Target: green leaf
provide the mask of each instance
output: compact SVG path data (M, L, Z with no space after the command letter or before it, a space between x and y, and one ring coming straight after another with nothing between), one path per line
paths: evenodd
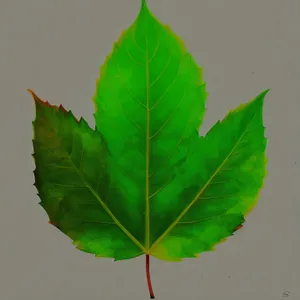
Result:
M104 136L111 154L109 166L113 178L114 186L118 186L118 191L112 190L108 196L113 210L122 207L116 214L125 223L127 228L144 246L147 251L159 235L162 227L168 226L169 218L162 218L159 211L155 223L150 223L152 214L150 206L154 203L159 203L159 194L173 179L175 175L175 166L181 163L185 158L188 152L192 138L197 136L205 110L206 93L201 70L187 51L182 41L172 33L169 27L163 25L156 19L143 1L139 15L133 24L123 33L101 69L101 74L94 98L96 110L95 117L97 128ZM171 190L167 197L172 199L173 195Z
M129 259L145 253L148 285L151 298L154 298L149 274L149 254L161 260L176 261L197 256L201 252L213 250L216 245L226 239L242 226L246 216L256 203L266 175L266 142L263 123L263 102L268 89L251 101L231 111L221 122L217 122L205 136L199 136L199 130L203 120L207 95L201 69L197 65L179 37L174 34L169 27L160 23L147 7L146 2L142 0L140 12L132 25L123 32L101 69L94 96L96 129L91 129L82 117L78 122L71 112L43 101L30 91L35 101L36 117L34 124L34 134L35 182L43 207L49 215L50 222L73 240L78 249L103 257L109 257L118 260Z
M110 211L104 200L109 188L109 177L105 168L106 147L99 132L92 130L82 118L78 122L74 117L71 111L67 112L61 105L59 108L41 100L30 90L35 101L36 111L36 118L33 123L34 131L34 157L36 165L35 173L35 185L38 189L42 207L47 211L51 223L73 240L78 249L100 256L122 259L142 254L139 244Z
M264 136L263 116L262 112L264 97L268 91L265 91L252 101L239 107L228 114L222 122L217 122L205 137L200 137L194 140L193 149L186 161L182 164L174 181L161 193L160 201L152 202L151 211L157 211L162 207L169 207L162 213L167 214L170 223L168 227L163 229L161 235L152 245L149 252L159 259L179 261L183 258L196 257L199 252L212 250L215 245L229 236L242 225L245 216L255 205L266 174L266 140ZM167 199L168 189L172 189L172 192L179 196L174 199Z

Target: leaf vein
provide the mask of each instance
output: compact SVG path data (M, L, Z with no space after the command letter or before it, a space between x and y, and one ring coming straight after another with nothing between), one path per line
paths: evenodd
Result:
M160 43L159 39L157 39L157 43L154 51L151 57L148 62L149 65L154 58L158 50Z
M157 131L151 136L150 135L150 140L152 139L159 134L162 130L169 122L175 114L177 111L182 102L182 100L185 98L186 94L186 90L188 89L185 89L184 93L177 105L169 117Z
M55 169L57 168L60 169L69 169L73 171L74 171L73 168L72 168L68 166L62 166L54 164L43 164L43 166L47 168L47 167Z
M95 220L96 221L88 221L84 220L79 223L93 224L108 225L116 225L116 223L114 222L103 222Z
M150 109L151 112L164 97L172 86L178 77L180 73L181 69L182 60L181 60L179 65L178 70L174 78L165 90L164 92L161 96L156 102Z
M136 64L140 66L145 67L145 65L135 60L132 56L128 49L126 49L126 51L130 59Z
M229 152L227 156L216 170L208 180L207 182L200 190L196 195L192 201L186 207L182 212L170 225L166 230L152 245L149 251L149 253L164 239L182 218L193 205L201 196L210 183L223 166L224 166L230 157L231 155L242 140L247 132L247 131L256 115L255 113L252 118L249 122L244 131L233 147L231 151Z
M128 118L138 129L142 130L142 129L133 119L126 111L123 106L121 102L118 98L115 98L118 102L121 108L124 113Z
M197 219L198 220L186 221L181 221L177 223L179 224L188 224L199 223L207 221L212 219L221 217L226 215L226 213L222 214L221 214L209 217Z
M132 30L131 33L131 38L133 42L136 46L138 50L140 50L144 55L145 51L141 49L141 47L137 44L134 34L134 30Z
M86 186L82 185L72 185L64 184L52 181L51 180L51 184L64 187L71 188L87 188Z
M240 193L236 193L236 194L223 195L217 196L213 196L209 197L211 196L203 197L202 195L201 200L208 200L215 199L213 200L222 199L233 197L236 196L240 196Z
M120 80L121 84L125 90L129 93L132 98L145 108L147 109L146 105L141 102L138 98L126 85L124 80L122 76L121 70L119 65L117 65L118 71L118 76ZM114 89L111 90L115 91Z
M150 84L149 88L151 88L162 76L166 70L169 65L171 60L171 56L169 56L169 58L165 66L155 80Z
M164 184L155 192L149 196L149 199L153 198L153 197L163 190L170 182L171 181L168 182Z

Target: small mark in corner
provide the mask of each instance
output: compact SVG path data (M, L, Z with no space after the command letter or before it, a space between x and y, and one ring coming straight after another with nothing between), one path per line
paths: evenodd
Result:
M283 295L281 296L285 298L290 296L291 294L291 292L289 291L285 291L281 294Z

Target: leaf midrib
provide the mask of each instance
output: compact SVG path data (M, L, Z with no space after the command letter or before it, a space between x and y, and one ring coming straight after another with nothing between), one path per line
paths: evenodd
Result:
M150 146L150 120L149 97L149 88L150 84L149 79L149 71L148 48L148 42L147 31L145 39L146 43L145 56L145 62L146 84L146 160L145 165L146 163L145 170L145 248L148 250L150 246L150 216L149 193L149 176Z
M179 222L188 211L193 205L201 196L205 190L210 184L213 179L226 163L236 148L243 138L256 115L258 113L254 113L254 114L249 123L244 130L240 137L235 144L232 149L220 165L209 179L205 185L199 191L191 202L182 212L172 223L167 229L151 246L149 250L149 255L157 245L164 239Z

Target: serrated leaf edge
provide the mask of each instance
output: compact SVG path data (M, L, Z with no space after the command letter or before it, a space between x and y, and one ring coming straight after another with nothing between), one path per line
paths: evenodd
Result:
M243 137L248 128L251 124L253 120L256 115L256 113L255 113L244 130L240 137L235 144L230 152L206 183L200 190L194 198L190 203L182 212L171 224L166 230L151 246L149 250L150 255L153 250L170 232L179 222L182 218L192 206L200 197L201 195L210 183L215 176L220 170L224 165L231 155L236 147L239 143ZM269 90L270 89L266 90L260 94L253 100L247 103L242 104L235 109L234 110L230 110L227 115L223 118L223 122L231 112L236 111L237 111L243 107L244 107L252 102L256 101L261 98L263 100L266 94L267 94ZM257 195L255 203L249 209L247 213L248 214L255 205L257 201L258 197ZM263 183L257 194L258 195L260 191L263 186ZM225 239L216 244L217 245L222 242L226 240L226 237ZM266 175L266 173L265 172L264 179Z
M116 224L127 236L133 243L145 253L146 253L146 250L140 242L130 233L114 215L104 202L94 190L86 181L79 171L78 174L81 179L85 185L91 192L98 201L103 208ZM51 108L57 108L64 112L65 113L71 114L76 121L80 124L82 122L86 123L86 125L88 125L84 119L82 118L78 121L72 113L71 111L67 111L61 104L59 107L55 105L51 105L48 101L45 101L39 98L31 89L26 90L30 93L36 103L39 103L47 106ZM77 171L77 168L74 164L74 166ZM91 130L93 130L92 128L88 126Z

